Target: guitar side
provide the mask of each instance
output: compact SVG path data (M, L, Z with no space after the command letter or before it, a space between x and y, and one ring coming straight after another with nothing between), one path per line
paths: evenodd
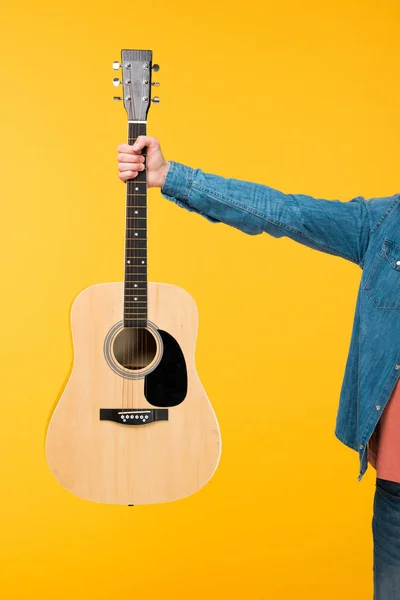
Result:
M91 501L118 504L152 504L180 499L196 492L208 482L218 466L221 448L221 438L218 422L198 375L195 364L195 349L198 321L198 312L195 302L185 290L175 285L148 282L148 321L174 338L183 354L187 373L187 392L183 402L167 408L168 418L138 425L99 419L100 411L106 409L127 413L142 410L150 415L157 407L146 400L144 378L126 379L112 369L105 358L104 341L123 313L124 294L123 283L117 282L91 286L82 291L74 301L71 311L71 322L74 351L74 362L71 374L50 420L46 437L46 456L52 473L62 486L75 495Z

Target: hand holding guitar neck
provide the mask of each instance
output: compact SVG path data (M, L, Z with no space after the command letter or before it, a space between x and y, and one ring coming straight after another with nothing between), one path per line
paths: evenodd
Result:
M140 171L147 170L146 180L148 188L153 187L162 187L170 163L164 159L158 139L150 136L139 135L134 145L120 144L117 148L119 153L117 157L118 161L119 177L123 182L136 177ZM146 157L141 153L143 148L147 148Z

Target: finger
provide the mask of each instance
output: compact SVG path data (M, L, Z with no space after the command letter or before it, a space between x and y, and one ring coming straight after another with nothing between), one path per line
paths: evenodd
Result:
M134 171L126 171L119 173L118 177L123 181L125 182L129 179L136 177L138 174L138 172Z
M130 162L128 163L144 162L145 158L144 156L137 154L133 154L135 155L125 153L122 153L118 154L117 159L120 162Z
M133 149L133 145L128 144L124 143L125 144L120 144L117 148L118 152L123 153L127 153L131 155L136 155L136 151Z
M123 172L124 171L140 171L144 170L145 167L144 167L143 163L134 163L136 164L128 163L124 163L120 162L122 163L118 163L118 167L119 171Z

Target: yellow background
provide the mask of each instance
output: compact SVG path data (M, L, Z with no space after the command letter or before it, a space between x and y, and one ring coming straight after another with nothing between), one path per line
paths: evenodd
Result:
M200 315L196 360L200 377L219 419L223 440L220 466L211 481L194 496L170 504L131 508L84 502L64 490L52 476L46 464L44 444L48 419L72 364L69 309L76 294L90 284L122 280L125 188L117 177L116 146L126 140L126 114L122 105L114 103L111 62L120 59L120 48L151 49L162 70L152 77L162 84L152 92L162 98L148 113L148 134L159 138L165 157L212 173L263 183L281 190L331 199L390 195L399 191L399 4L394 0L331 1L163 2L25 2L4 5L1 26L1 163L2 174L1 255L1 478L0 545L1 597L8 599L208 598L347 599L372 597L372 506L375 473L371 466L359 485L357 454L335 439L334 428L361 270L348 261L305 247L287 238L251 237L225 225L215 225L166 201L157 189L149 189L149 280L181 285L195 298Z

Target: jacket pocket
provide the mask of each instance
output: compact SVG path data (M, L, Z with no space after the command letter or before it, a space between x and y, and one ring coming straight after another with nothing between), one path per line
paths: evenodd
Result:
M368 275L362 287L378 309L400 309L400 243L386 238L383 241L379 251L375 257Z

